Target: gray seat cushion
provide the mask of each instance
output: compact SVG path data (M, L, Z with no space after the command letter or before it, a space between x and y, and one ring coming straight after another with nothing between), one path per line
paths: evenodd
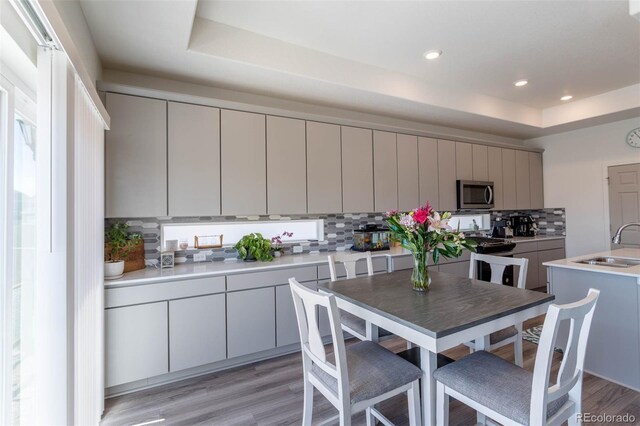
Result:
M513 336L517 335L518 331L515 326L511 326L506 328L490 334L490 344L493 345Z
M489 408L521 424L529 425L529 418L531 397L532 373L486 351L479 351L434 371L434 378L448 387ZM568 394L546 405L548 418L557 412L568 399Z
M340 320L342 324L348 327L361 335L366 336L366 324L365 320L347 312L340 310ZM393 334L383 329L379 329L379 337L382 337L391 335Z
M352 404L378 396L419 379L422 374L420 369L381 346L373 342L367 341L361 341L346 347L348 376L350 389L350 399ZM337 396L338 392L337 380L314 364L311 371ZM329 362L336 363L332 353L328 358Z

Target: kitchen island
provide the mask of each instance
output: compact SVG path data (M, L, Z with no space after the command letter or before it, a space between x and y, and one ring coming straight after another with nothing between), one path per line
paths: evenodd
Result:
M600 290L600 297L595 311L585 359L585 371L640 392L640 249L618 249L566 259L546 262L543 265L548 267L549 279L549 292L556 296L556 303L563 304L577 301L585 297L590 287ZM568 323L559 330L559 347L565 348L568 332ZM595 258L601 258L594 264L580 263Z

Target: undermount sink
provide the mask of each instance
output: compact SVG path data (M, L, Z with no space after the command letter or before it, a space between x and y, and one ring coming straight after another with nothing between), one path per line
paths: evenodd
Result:
M597 258L585 259L576 261L576 263L611 267L620 268L627 268L640 265L640 259L632 259L616 257L595 257Z

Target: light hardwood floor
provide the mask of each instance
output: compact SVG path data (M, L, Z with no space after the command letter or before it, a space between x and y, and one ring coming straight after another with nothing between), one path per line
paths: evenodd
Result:
M156 425L300 425L302 412L302 374L300 353L296 353L221 372L214 373L114 398L107 399L102 425L131 425L161 419ZM621 414L630 413L640 420L640 393L585 373L583 388L583 411L592 413ZM396 425L408 425L406 397L400 395L380 405L382 412ZM474 425L476 412L456 401L450 403L450 425ZM316 391L314 402L314 424L335 415L333 407ZM537 345L524 341L524 366L532 372ZM385 341L383 345L396 352L405 349L405 341L396 338ZM446 352L448 356L458 359L468 354L468 348L461 346ZM513 362L512 345L508 345L494 352ZM354 416L353 425L365 425L364 415ZM554 375L558 369L561 356L558 352L554 356ZM542 323L543 317L526 322L525 328Z

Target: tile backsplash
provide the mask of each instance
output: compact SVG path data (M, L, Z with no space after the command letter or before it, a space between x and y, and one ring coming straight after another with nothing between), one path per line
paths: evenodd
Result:
M303 253L316 253L349 250L353 242L353 230L364 224L373 223L384 225L384 213L346 213L338 214L274 215L250 216L224 216L136 218L107 219L105 225L109 226L113 223L125 222L129 224L131 232L142 233L144 240L146 266L155 266L159 264L161 245L161 223L186 223L211 222L283 220L316 219L324 219L324 226L325 240L291 244L286 247L285 255L292 254L294 246L299 246ZM538 225L540 235L565 235L566 224L564 208L551 209L508 211L490 211L492 224L498 217L506 217L516 214L527 214L532 216ZM207 261L221 261L237 257L237 251L231 247L224 247L215 249L191 250L179 251L175 253L176 259L180 259L185 263L192 263L194 253L204 253ZM459 212L463 214L470 212Z

